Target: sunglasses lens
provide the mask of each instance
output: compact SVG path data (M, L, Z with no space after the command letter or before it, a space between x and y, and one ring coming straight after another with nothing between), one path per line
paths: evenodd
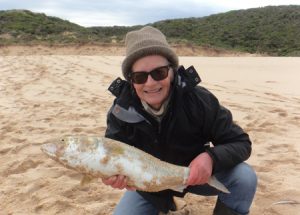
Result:
M136 73L132 73L132 78L131 76L133 83L139 84L142 84L146 82L148 77L148 74L145 72L134 72Z
M156 69L152 71L151 72L151 76L154 80L159 81L164 79L168 76L169 66L165 67L161 67Z

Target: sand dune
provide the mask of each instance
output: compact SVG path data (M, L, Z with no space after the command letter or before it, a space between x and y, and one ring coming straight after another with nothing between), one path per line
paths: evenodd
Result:
M111 81L121 75L120 68L122 57L113 56L47 55L11 55L9 56L0 56L0 171L0 214L110 214L124 191L115 190L104 185L99 180L83 187L79 184L81 176L75 172L64 168L45 156L40 150L40 144L52 138L67 134L103 135L105 129L106 114L113 100L113 96L106 90ZM259 184L251 215L274 215L299 214L300 206L300 94L300 72L300 58L240 57L215 58L199 57L181 57L180 61L184 66L194 65L203 79L202 84L216 94L222 103L232 110L235 120L248 131L253 141L253 156L247 161L256 169L259 179ZM211 214L216 197L202 197L188 194L184 199L178 199L182 209L171 214L183 215ZM286 200L290 201L285 204L274 204Z

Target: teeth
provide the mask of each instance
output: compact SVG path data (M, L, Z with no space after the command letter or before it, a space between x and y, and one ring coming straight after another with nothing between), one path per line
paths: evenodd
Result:
M144 91L147 93L155 93L160 91L162 89L158 89L156 90L150 90Z

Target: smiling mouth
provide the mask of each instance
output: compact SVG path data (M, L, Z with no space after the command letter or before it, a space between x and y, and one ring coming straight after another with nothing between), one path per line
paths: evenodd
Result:
M146 90L143 92L148 93L157 93L161 91L163 89L161 88L153 90Z

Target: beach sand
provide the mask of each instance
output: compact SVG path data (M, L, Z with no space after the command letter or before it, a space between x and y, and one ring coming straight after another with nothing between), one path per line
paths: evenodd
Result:
M103 135L106 127L106 114L114 98L107 90L110 83L121 74L120 68L123 57L98 55L41 55L34 53L30 55L0 55L0 210L0 214L96 214L107 215L112 214L113 209L124 191L116 190L106 186L99 180L84 186L80 186L81 175L60 165L49 158L40 151L41 144L54 137L59 137L66 134ZM246 57L180 57L180 62L186 67L193 64L202 78L202 85L211 90L219 99L221 103L232 111L234 118L249 134L253 142L253 150L251 158L247 161L256 170L259 180L257 192L251 211L251 215L293 215L300 214L300 84L300 58ZM217 197L205 197L188 194L182 199L176 199L180 205L180 210L169 214L186 215L211 214ZM275 204L281 201L290 201L285 204Z

